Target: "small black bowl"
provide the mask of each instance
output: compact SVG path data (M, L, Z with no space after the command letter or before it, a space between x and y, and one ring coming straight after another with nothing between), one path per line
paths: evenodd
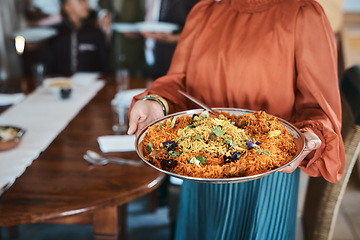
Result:
M68 99L71 95L72 89L70 88L61 88L60 91L60 95L61 99Z

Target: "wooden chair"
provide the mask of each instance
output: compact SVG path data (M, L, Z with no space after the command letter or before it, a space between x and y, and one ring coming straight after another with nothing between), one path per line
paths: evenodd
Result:
M340 87L341 87L341 91L345 94L344 95L347 100L355 118L355 122L360 125L360 65L355 65L345 71L343 76L342 79Z
M360 152L360 126L356 125L352 111L346 99L342 93L343 121L342 136L343 136L346 154L346 164L343 177L339 183L331 183L326 181L321 177L316 178L310 177L306 194L303 212L303 223L306 240L328 240L332 239L334 229L339 210L340 204L343 198L345 191L348 182L355 163L359 156Z
M360 65L356 65L351 67L344 72L344 76L342 78L341 86L341 90L344 94L345 97L349 103L349 105L355 118L355 122L359 125L360 125ZM353 179L359 188L360 186L360 160L358 160L355 165L352 175L352 181Z

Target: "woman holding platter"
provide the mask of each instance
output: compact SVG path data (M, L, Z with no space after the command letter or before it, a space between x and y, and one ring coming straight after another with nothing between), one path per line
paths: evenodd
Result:
M167 114L197 107L176 91L180 89L214 107L226 107L265 111L293 123L303 134L306 140L305 150L295 162L278 172L256 180L241 183L225 184L212 184L184 181L182 191L175 239L295 239L297 205L299 178L299 167L310 176L321 176L331 182L337 182L341 179L345 162L344 148L340 132L341 124L341 107L337 76L337 65L336 46L333 32L320 5L312 0L224 0L220 1L202 0L194 7L188 17L167 75L156 80L150 88L143 93L135 97L130 115L129 135L138 132L149 123Z

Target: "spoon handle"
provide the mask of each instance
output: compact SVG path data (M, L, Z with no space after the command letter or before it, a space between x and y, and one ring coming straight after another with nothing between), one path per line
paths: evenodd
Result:
M144 164L141 162L126 159L118 158L103 158L110 162L122 165L123 165L140 166Z
M196 104L201 107L208 111L217 117L219 117L219 113L217 112L213 109L208 106L204 103L192 96L180 90L178 90L178 92Z

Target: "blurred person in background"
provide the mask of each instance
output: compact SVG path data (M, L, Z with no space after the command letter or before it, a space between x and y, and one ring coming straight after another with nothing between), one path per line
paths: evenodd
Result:
M96 22L90 18L90 8L87 0L61 0L61 8L62 22L54 27L58 30L58 35L46 42L41 48L39 58L41 62L44 62L47 73L54 74L68 74L81 71L86 72L107 72L108 65L107 54L107 49L104 34L96 24Z
M174 23L179 25L179 30L171 33L165 32L142 32L141 34L146 38L145 43L145 57L147 65L149 69L149 73L151 77L156 78L166 75L167 72L170 66L171 60L182 30L185 24L186 17L192 8L199 0L146 0L145 3L146 10L145 17L145 21L152 22L157 21Z
M25 12L27 21L30 26L41 27L51 26L58 24L62 21L61 6L60 0L25 0ZM101 29L105 34L111 34L111 14L105 9L101 8L99 4L99 0L90 0L88 1L90 8L90 17L95 20Z
M143 63L141 66L144 76L148 77L155 78L165 75L168 71L173 54L180 36L181 31L184 26L186 18L191 9L200 0L147 0L143 1L123 0L121 5L120 22L137 22L141 21L154 22L165 22L174 23L180 26L178 30L170 33L166 32L141 32L140 34L128 33L124 33L127 39L121 40L123 43L118 51L120 51L120 59L116 59L122 64L129 67L129 63L127 57L129 56L126 45L131 45L130 41L137 41L138 47L140 40L144 49L141 53L142 57L139 56L138 59L142 59ZM139 39L139 35L145 38L144 41ZM134 63L139 65L139 62Z
M14 39L12 35L15 31L21 27L22 21L22 0L0 0L0 84L2 85L10 78L16 78L20 76L22 72L21 69L21 60L16 51L14 44Z

